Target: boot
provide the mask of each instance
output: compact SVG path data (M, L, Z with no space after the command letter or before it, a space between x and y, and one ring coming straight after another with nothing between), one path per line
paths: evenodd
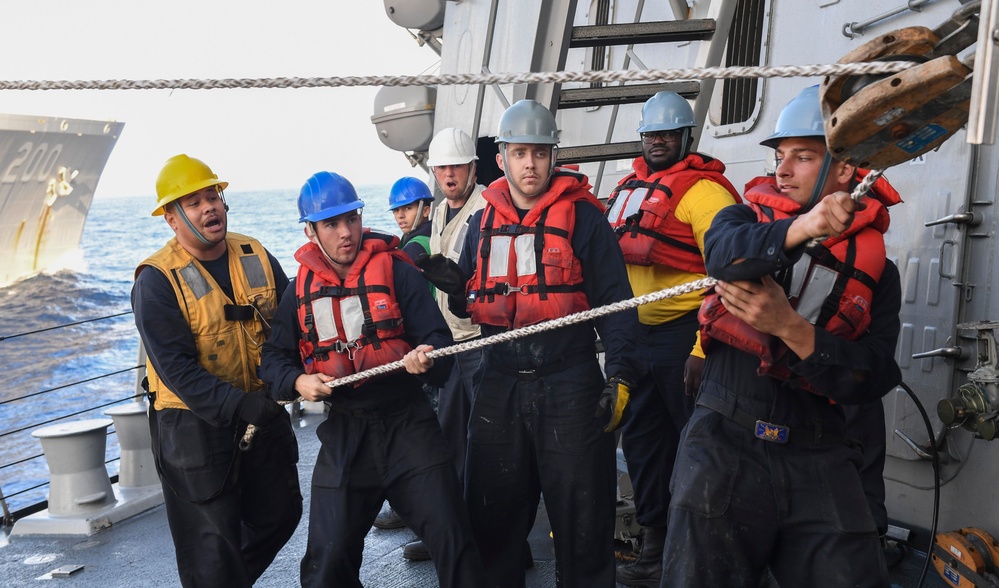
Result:
M403 552L403 557L408 560L413 561L423 561L430 560L431 557L427 548L422 540L418 540L405 544Z
M395 529L407 526L399 514L390 506L387 510L377 516L373 523L373 526L380 529Z
M643 527L641 532L640 541L641 545L638 557L635 561L622 566L617 569L617 582L627 586L645 588L659 588L662 574L662 561L666 529Z

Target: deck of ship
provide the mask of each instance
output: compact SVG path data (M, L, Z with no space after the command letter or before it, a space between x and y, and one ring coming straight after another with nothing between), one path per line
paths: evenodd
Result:
M91 536L0 536L0 575L4 587L33 586L44 580L56 581L77 588L103 588L141 586L147 588L179 586L171 539L163 507L159 506ZM410 529L383 530L373 528L366 537L361 580L363 585L376 588L433 588L439 585L432 562L409 562L402 557L403 546L416 538ZM307 538L310 479L319 447L314 429L323 416L306 414L296 428L301 457L299 468L306 511L297 531L255 586L263 588L281 588L298 585L299 563ZM533 568L526 571L527 588L555 587L555 566L549 522L542 502L535 527L529 537L535 563ZM893 570L893 581L900 587L914 587L922 561L921 554L911 554L903 564ZM70 565L83 566L80 570L67 577L52 578L51 571ZM926 587L947 587L932 569Z
M4 587L32 586L43 580L51 579L79 588L108 588L121 586L170 587L179 585L171 539L163 506L159 506L91 536L0 536L0 578ZM432 562L409 562L402 557L403 546L416 538L408 528L385 530L373 528L366 538L361 579L363 585L380 588L430 588L439 586ZM284 588L298 584L299 564L307 539L310 480L319 446L314 430L323 416L307 414L296 429L301 455L299 470L306 511L297 531L255 586L265 588ZM555 564L547 517L542 505L530 540L536 564L527 573L527 586L532 587L555 586ZM53 579L51 571L68 565L82 565L82 569L68 577Z

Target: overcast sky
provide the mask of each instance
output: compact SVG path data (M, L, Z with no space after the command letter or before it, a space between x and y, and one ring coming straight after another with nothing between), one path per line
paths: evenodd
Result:
M219 0L154 3L125 0L38 0L10 2L0 45L0 80L51 80L314 77L437 73L438 57L430 48L418 46L407 31L388 20L381 0ZM233 191L298 187L316 170L338 171L357 185L391 183L403 175L425 176L419 168L412 168L402 155L382 145L370 120L377 88L322 88L318 89L47 91L0 91L0 112L120 121L126 124L98 185L97 198L153 194L157 174L164 160L180 152L205 160Z

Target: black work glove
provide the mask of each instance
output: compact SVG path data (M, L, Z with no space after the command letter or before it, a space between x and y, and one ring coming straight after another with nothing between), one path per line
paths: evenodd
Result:
M256 426L261 427L266 425L284 412L284 408L261 391L246 393L244 398L239 407L238 414L240 419Z
M433 254L426 256L421 256L415 263L422 270L424 278L440 290L452 296L464 299L467 279L458 264L441 254Z
M609 433L617 429L620 425L624 410L630 398L631 384L617 376L612 376L608 380L598 402L596 413L596 417L604 419L605 424L604 431Z
M705 359L691 354L686 361L684 367L684 391L686 395L692 397L696 396L700 386L703 369Z

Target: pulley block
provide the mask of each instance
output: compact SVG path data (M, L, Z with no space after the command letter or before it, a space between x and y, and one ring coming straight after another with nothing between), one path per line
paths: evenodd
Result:
M836 76L824 78L820 88L820 100L823 112L827 144L833 157L855 166L872 169L883 169L912 159L938 146L967 123L973 71L952 54L938 54L939 48L955 49L953 42L946 43L933 31L924 27L910 27L888 33L861 45L840 59L839 63L882 61L910 61L918 64L906 70L884 76Z
M994 573L996 563L999 563L999 543L989 534L980 528L964 528L954 531L937 534L933 552L931 558L935 568L947 584L955 588L989 588L994 585L982 576L987 573Z

